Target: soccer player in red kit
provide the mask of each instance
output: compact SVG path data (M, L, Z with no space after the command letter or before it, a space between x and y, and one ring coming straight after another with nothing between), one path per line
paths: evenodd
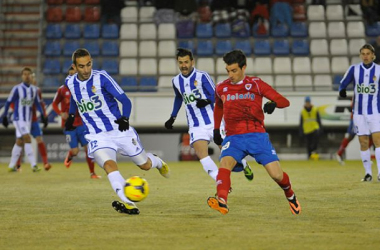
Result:
M73 125L75 128L69 131L65 130L63 131L66 136L66 140L69 144L71 149L70 149L64 162L65 165L68 169L72 163L72 159L79 153L78 142L80 142L84 149L86 153L86 160L88 164L90 172L90 177L93 179L98 179L102 177L95 174L94 167L94 163L87 155L87 146L88 142L85 138L85 128L83 124L80 116L77 111ZM70 106L70 102L71 94L68 88L63 84L57 91L52 104L53 109L62 119L61 127L65 129L65 124L68 114ZM69 73L70 76L76 73L74 69L70 66ZM59 106L60 103L61 109Z
M246 58L244 54L241 50L234 50L225 54L223 58L229 78L217 85L215 97L214 120L214 139L215 143L222 146L221 158L219 172L217 178L217 197L208 197L208 205L212 208L224 214L228 214L227 198L231 184L230 175L232 170L236 163L248 155L254 157L256 161L264 166L268 173L277 184L282 188L289 203L292 214L301 214L301 207L292 189L289 177L281 168L277 154L270 141L264 125L264 112L270 114L277 108L284 108L289 106L289 101L275 90L269 85L257 77L253 77L245 76L246 62ZM223 117L225 121L226 138L222 140L219 128ZM262 110L262 104L263 96L269 100Z

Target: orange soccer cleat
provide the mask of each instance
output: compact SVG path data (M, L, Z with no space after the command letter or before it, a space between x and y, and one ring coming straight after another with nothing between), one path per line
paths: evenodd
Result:
M211 208L218 211L224 215L228 213L229 211L229 209L227 205L226 201L224 201L224 199L213 197L209 197L207 201L208 204L210 208Z
M300 214L302 209L301 208L300 204L297 199L295 195L294 195L289 199L288 197L288 200L290 207L291 212L295 215L296 215Z
M45 171L49 171L47 170L51 169L52 166L48 163L47 162L44 166Z
M66 167L67 168L69 168L70 167L72 162L72 158L70 157L70 153L69 151L65 159L64 164Z
M98 175L95 174L97 173L91 173L90 178L93 179L101 179L102 177Z

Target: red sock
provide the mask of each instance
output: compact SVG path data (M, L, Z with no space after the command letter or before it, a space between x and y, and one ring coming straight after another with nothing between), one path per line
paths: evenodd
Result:
M286 197L289 198L292 196L293 196L294 193L291 187L291 182L290 184L289 175L288 177L287 173L283 172L283 179L279 182L276 183L284 190L284 192Z
M48 163L46 148L45 144L44 142L40 142L39 144L38 142L38 146L39 152L41 156L43 163L46 164Z
M92 159L88 157L87 152L86 153L86 160L88 164L91 175L92 174L94 173L94 163Z
M342 155L350 141L348 138L344 138L342 141L337 153L339 156L343 156Z
M217 195L218 197L224 199L227 203L227 198L231 184L231 182L230 178L231 172L230 170L224 168L220 168L217 177Z

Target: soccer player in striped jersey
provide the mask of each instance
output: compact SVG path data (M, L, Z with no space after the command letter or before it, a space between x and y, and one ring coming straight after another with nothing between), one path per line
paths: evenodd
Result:
M214 142L222 147L220 166L217 178L217 196L208 198L208 205L212 208L224 214L228 213L229 209L227 205L227 196L231 185L230 174L236 163L248 155L254 157L256 161L264 166L268 173L277 184L282 188L289 203L291 212L295 214L301 213L301 207L292 189L289 177L281 168L277 154L270 141L264 125L264 113L272 114L275 108L284 108L289 106L289 101L272 88L272 87L257 77L253 77L245 76L246 62L246 57L241 50L235 50L226 53L223 57L228 75L228 79L218 84L216 88L214 116ZM223 118L225 122L226 138L223 140L220 133L220 125ZM264 97L270 100L266 103L262 110L262 101Z
M353 81L354 88L353 120L360 145L361 157L365 171L365 175L362 181L372 181L372 165L369 147L370 134L375 146L375 155L377 163L378 173L378 181L380 181L380 96L379 88L380 70L380 66L374 63L375 55L375 51L372 45L368 44L364 44L359 51L362 62L350 66L340 83L339 92L340 97L347 98L346 87Z
M170 119L165 124L166 129L173 129L173 125L182 104L185 104L187 120L189 128L190 144L194 149L206 173L215 181L218 173L218 167L208 154L208 143L212 141L214 124L213 113L215 97L215 86L213 81L207 72L201 71L195 68L193 55L190 50L179 48L177 51L177 62L181 73L176 76L172 79L173 88L175 93L174 105ZM244 161L236 166L235 171L240 171L244 170L245 175L248 180L253 180L253 174L247 162L243 160Z
M92 61L90 53L85 49L76 49L72 56L73 67L77 73L72 76L67 77L65 84L71 92L69 115L66 122L65 127L68 131L72 129L77 109L88 132L85 137L89 141L88 148L88 153L89 157L94 159L105 171L112 187L121 200L121 202L115 200L112 204L115 210L121 213L132 214L139 214L139 211L135 204L126 197L124 191L125 180L119 171L116 161L117 152L124 156L130 157L133 162L143 170L148 170L152 168L157 168L162 176L168 178L170 173L168 165L158 157L150 153L146 153L135 129L129 125L129 119L132 107L131 102L121 88L107 72L94 70L92 68ZM122 112L120 112L117 100L122 104Z
M33 172L37 172L41 170L37 165L31 144L31 137L30 135L32 119L32 108L35 104L41 115L41 119L44 124L47 124L47 119L44 115L37 89L32 83L32 69L25 67L21 72L22 82L12 88L12 89L5 105L2 121L3 125L7 128L9 124L8 117L7 117L9 108L12 102L14 104L13 123L16 129L16 142L12 150L11 159L9 165L9 172L13 172L17 171L16 164L22 152L22 147L24 147L24 151L28 158Z
M64 130L64 135L65 133L67 143L70 145L70 149L63 164L68 168L69 168L71 164L74 157L78 155L79 151L78 144L80 143L84 149L86 154L86 160L89 167L91 179L100 179L101 177L96 174L94 169L95 167L94 161L88 157L87 152L87 146L88 142L85 138L86 129L83 124L80 116L77 111L75 114L75 119L73 125L74 129L70 131ZM57 92L53 100L52 106L54 111L60 116L62 121L61 126L63 129L69 112L71 95L69 89L64 85L60 86L57 91ZM73 67L70 67L68 73L70 77L76 73Z

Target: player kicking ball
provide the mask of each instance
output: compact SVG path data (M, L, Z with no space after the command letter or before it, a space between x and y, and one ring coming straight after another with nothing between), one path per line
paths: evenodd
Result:
M77 49L72 56L73 67L78 73L66 78L66 85L71 93L69 115L65 125L66 130L70 131L73 127L73 123L75 118L75 113L77 109L88 132L85 137L88 141L88 156L95 159L96 163L104 169L107 174L112 187L121 200L112 202L113 208L120 213L133 214L139 214L139 210L134 203L127 198L124 192L125 178L120 174L116 160L117 151L124 156L130 157L133 162L143 170L148 170L152 168L157 168L160 174L164 177L168 178L170 173L168 165L158 157L145 151L134 128L129 125L129 119L132 106L130 100L121 88L107 72L103 71L92 70L92 61L90 53L85 49ZM122 104L122 114L120 111L117 100Z
M265 167L268 173L272 178L284 191L292 213L297 214L301 214L301 207L293 191L288 175L281 169L277 154L270 141L264 126L264 113L272 114L275 108L284 108L289 106L289 101L277 92L269 85L257 77L251 77L245 76L246 62L246 57L241 50L234 50L225 54L223 58L229 78L217 85L215 97L214 120L214 142L222 147L220 166L217 178L217 193L216 197L209 197L207 202L211 208L218 211L223 214L227 214L229 210L227 203L227 198L231 184L230 174L236 163L248 155L254 157L257 162ZM223 141L220 132L220 125L224 117L226 136ZM263 96L269 100L262 110L262 104Z

